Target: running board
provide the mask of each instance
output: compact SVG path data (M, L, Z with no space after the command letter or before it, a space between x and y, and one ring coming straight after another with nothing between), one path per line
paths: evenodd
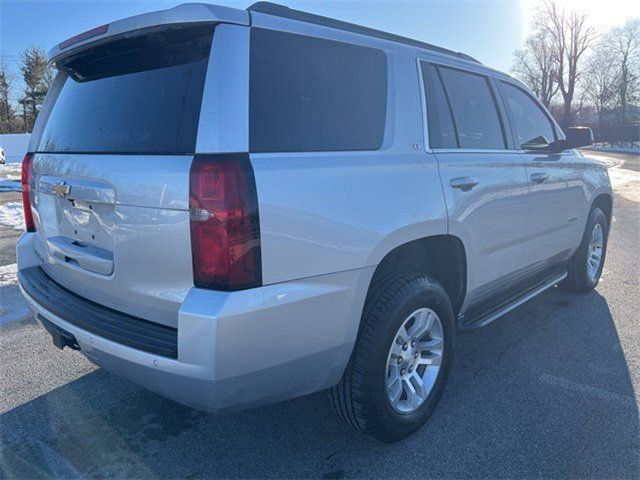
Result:
M499 310L477 318L470 321L465 321L464 316L465 315L458 317L459 323L459 330L473 330L484 326L490 323L511 311L535 297L541 293L557 284L567 276L566 271L560 275L553 278L542 285L530 291L512 303L504 307Z

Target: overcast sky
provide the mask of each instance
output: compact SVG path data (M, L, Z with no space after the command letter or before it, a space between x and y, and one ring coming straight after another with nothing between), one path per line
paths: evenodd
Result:
M288 0L278 0L281 4L414 38L469 54L489 66L506 71L510 69L513 51L521 45L528 32L529 22L535 6L534 0ZM99 25L135 14L171 7L190 0L0 0L0 59L17 72L19 52L29 45L42 46L47 50L64 39ZM622 0L563 0L567 6L588 11L594 23L604 27L622 23L629 16L640 16L640 1ZM253 2L249 0L215 0L208 2L244 8Z

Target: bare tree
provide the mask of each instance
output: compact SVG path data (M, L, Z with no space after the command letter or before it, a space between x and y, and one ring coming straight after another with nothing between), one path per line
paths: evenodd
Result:
M587 101L593 108L598 116L598 120L599 126L602 126L604 114L613 107L617 97L618 77L617 63L611 43L610 35L602 35L599 40L588 59L584 77L584 84L582 89Z
M48 67L44 50L38 47L33 46L24 50L21 55L21 64L20 68L24 79L25 85L24 96L19 102L23 107L24 127L27 132L32 130L39 111L40 106L44 100L50 83L49 73L47 73Z
M0 64L0 133L12 133L16 127L15 122L15 110L10 101L14 82L14 77L8 70L4 64Z
M550 106L552 101L558 90L558 84L556 80L556 66L552 52L552 48L551 37L547 31L538 29L526 39L524 47L518 50L514 53L514 63L512 69L513 73L529 87L546 107Z
M618 105L620 109L620 124L626 124L628 107L629 103L640 99L640 18L633 18L626 21L624 25L612 29L610 35L613 52L618 65L619 73L619 82L617 91L618 101Z
M594 27L589 25L587 15L583 13L569 12L559 8L555 0L545 0L541 9L538 13L535 23L535 29L545 32L551 37L552 56L556 66L556 79L564 104L560 124L565 127L572 124L572 104L576 90L576 86L582 74L581 61L584 55L592 44L596 36Z

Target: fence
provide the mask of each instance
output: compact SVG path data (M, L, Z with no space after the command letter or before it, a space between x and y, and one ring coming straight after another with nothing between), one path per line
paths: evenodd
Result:
M16 163L21 161L28 149L30 137L30 133L25 133L21 134L0 134L0 146L4 149L7 163Z
M609 127L594 127L593 130L595 143L599 143L620 146L630 146L632 147L640 145L640 124L635 125L629 125Z

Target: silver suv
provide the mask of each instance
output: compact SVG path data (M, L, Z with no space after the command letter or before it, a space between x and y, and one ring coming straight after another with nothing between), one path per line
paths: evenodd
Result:
M57 346L78 349L93 362L162 395L202 410L223 412L260 405L327 389L335 410L351 427L389 442L403 438L423 425L440 398L453 361L456 330L483 326L557 283L581 293L595 288L603 267L612 210L612 195L606 168L572 149L592 142L589 128L560 129L547 112L521 83L463 54L390 34L261 2L243 10L194 3L109 23L62 42L49 53L58 72L43 107L23 167L23 192L27 230L18 243L19 279L24 297Z

